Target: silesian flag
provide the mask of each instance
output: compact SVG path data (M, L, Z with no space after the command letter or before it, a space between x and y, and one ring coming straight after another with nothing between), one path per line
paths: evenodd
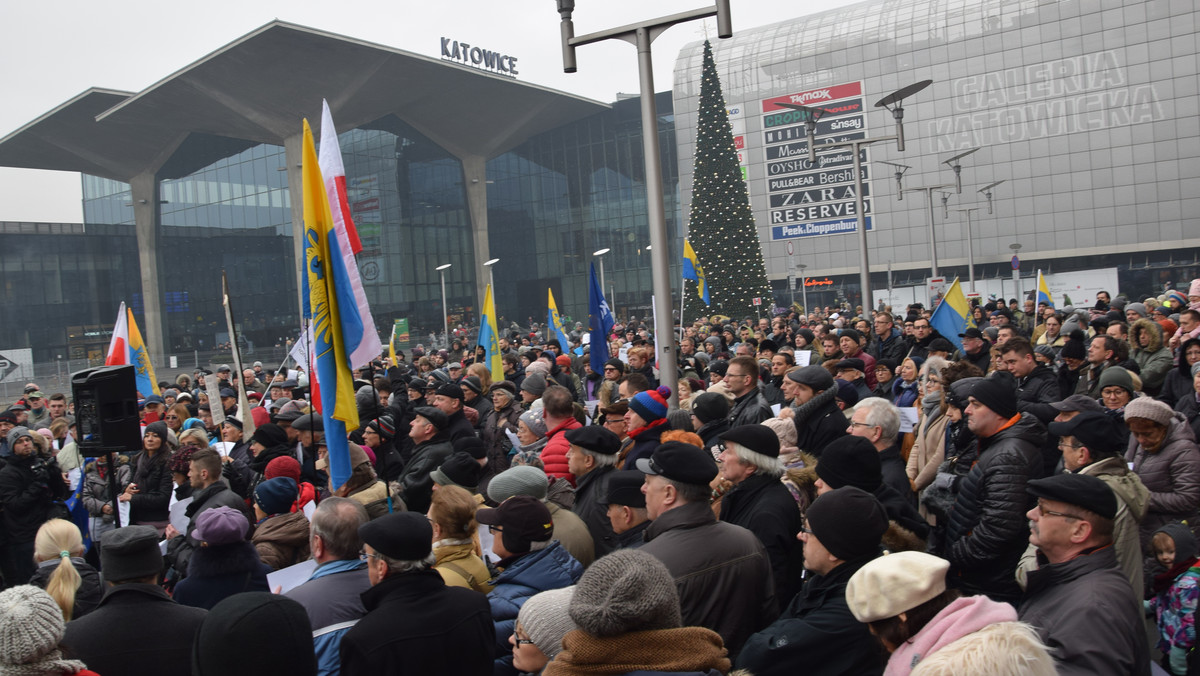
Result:
M144 397L154 394L160 394L147 351L138 330L131 311L123 301L120 305L109 349L105 362L105 366L124 365L135 365L137 391Z
M327 102L323 101L321 137L319 163L333 220L333 228L339 243L344 266L352 288L355 305L366 329L357 342L349 342L349 359L351 367L361 367L380 355L383 348L378 336L354 256L362 251L362 246L352 219L347 197L344 166L335 128ZM345 340L354 341L354 337L346 335Z
M608 337L615 323L613 316L607 304L597 276L594 263L590 267L589 296L590 362L592 370L598 374L602 374L605 361L609 360Z
M1045 302L1049 308L1054 309L1055 305L1044 276L1039 268L1037 276L1037 297L1035 303L1036 304Z
M498 343L498 331L492 287L489 283L486 288L484 302L481 314L481 325L478 344L483 346L485 350L485 362L494 382L504 378L502 357Z
M682 277L686 280L691 280L697 283L698 287L698 292L706 305L710 305L709 289L706 283L704 271L689 241L685 238L684 245L684 254L682 268Z
M560 345L560 354L567 354L570 345L562 325L560 317L552 291L548 288L548 324L552 329ZM547 343L552 336L547 335Z
M969 306L957 276L954 281L933 313L929 321L931 326L960 350L962 350L962 339L958 335L971 325Z
M347 428L358 428L359 422L349 358L352 345L361 344L364 332L364 319L359 313L347 271L341 243L334 229L333 217L319 166L310 126L306 118L303 123L302 160L303 210L306 274L304 313L311 319L314 339L312 357L320 384L321 410L327 443L331 485L335 491L344 485L351 475Z

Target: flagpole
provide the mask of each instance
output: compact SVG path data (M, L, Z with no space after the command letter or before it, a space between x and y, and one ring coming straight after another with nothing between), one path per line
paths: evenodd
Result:
M684 330L684 313L686 280L681 277L680 308L680 315L679 320L680 324L679 335L679 341L682 342Z
M243 375L243 370L238 341L234 323L226 271L222 268L222 284L224 309L231 345L232 357L236 371L236 377L239 411L241 415L244 433L248 435L253 435L255 427L250 411L250 407Z

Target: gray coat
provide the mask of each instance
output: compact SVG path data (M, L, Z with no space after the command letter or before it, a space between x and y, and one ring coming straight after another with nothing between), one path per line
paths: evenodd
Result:
M1192 429L1182 414L1176 412L1168 424L1167 432L1159 451L1152 453L1146 452L1132 435L1125 458L1150 492L1147 514L1141 523L1140 530L1143 550L1149 551L1149 544L1154 532L1167 523L1184 519L1191 525L1193 533L1200 534L1200 456Z

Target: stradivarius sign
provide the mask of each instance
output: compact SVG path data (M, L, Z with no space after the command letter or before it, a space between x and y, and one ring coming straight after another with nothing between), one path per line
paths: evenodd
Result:
M441 42L441 55L442 59L507 76L514 77L518 75L517 66L517 57L486 49L464 42L442 37Z

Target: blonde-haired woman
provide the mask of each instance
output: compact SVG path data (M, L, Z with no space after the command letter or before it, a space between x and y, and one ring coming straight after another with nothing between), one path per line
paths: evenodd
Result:
M95 609L100 601L103 594L98 572L83 560L85 551L80 530L72 522L61 519L51 519L41 526L35 538L34 558L39 566L29 583L46 590L59 606L65 622L80 617Z
M492 380L490 370L486 364L477 362L470 365L466 368L467 376L477 376L480 380L482 392L481 396L490 399L490 389L492 384Z

